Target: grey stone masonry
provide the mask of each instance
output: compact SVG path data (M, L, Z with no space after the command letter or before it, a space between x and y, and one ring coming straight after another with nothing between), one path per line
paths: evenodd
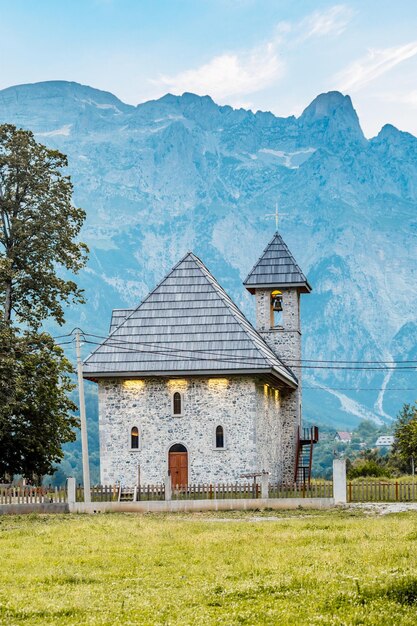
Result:
M298 379L298 388L294 390L283 390L281 394L281 405L282 427L281 439L282 461L282 475L284 480L289 481L293 480L298 428L301 424L301 335L300 312L300 294L298 288L279 288L282 293L282 311L281 318L276 322L271 302L271 295L273 288L255 288L256 308L256 322L258 331L271 348L294 372Z
M263 470L269 472L273 480L280 477L282 420L280 392L255 377L248 375L212 378L195 376L180 378L152 377L134 380L102 379L98 381L99 394L101 481L105 485L119 482L125 485L163 483L168 471L168 452L173 444L182 444L188 451L188 483L242 482L242 474ZM173 395L179 391L182 399L182 413L178 416L173 414ZM130 433L135 426L139 431L139 448L131 450ZM224 448L216 448L216 428L219 424L224 430Z

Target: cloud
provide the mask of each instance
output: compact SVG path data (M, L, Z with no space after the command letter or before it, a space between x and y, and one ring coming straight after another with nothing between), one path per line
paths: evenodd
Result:
M353 10L349 7L345 5L335 5L324 12L316 11L302 20L299 24L299 29L302 31L298 41L303 41L315 37L320 37L331 34L334 35L340 35L346 28L354 14Z
M163 75L149 81L156 87L177 94L188 91L201 95L209 95L218 101L226 100L237 102L247 101L247 96L260 91L272 85L282 78L286 71L286 65L280 54L280 50L289 47L291 42L297 44L310 38L332 34L337 35L344 31L353 14L352 10L344 4L337 4L323 12L316 11L296 24L288 22L279 22L275 27L270 41L249 50L227 52L217 55L200 66L184 70L172 75Z
M417 108L417 90L413 90L409 92L389 91L381 91L371 94L379 100L392 103L406 105L413 108Z
M155 85L179 94L188 91L202 95L210 94L214 98L221 99L233 96L239 96L256 92L270 85L283 76L285 72L285 64L278 56L278 41L274 40L247 52L237 53L226 53L216 56L206 63L196 68L183 71L171 76L163 75L151 81Z
M417 40L401 46L382 49L371 49L366 56L354 62L333 78L341 91L347 91L351 93L359 90L375 79L381 76L402 62L417 55Z

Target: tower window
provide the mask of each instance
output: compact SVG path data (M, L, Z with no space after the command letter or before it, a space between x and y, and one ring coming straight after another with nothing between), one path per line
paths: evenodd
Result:
M130 445L132 450L138 450L139 448L139 431L138 427L133 427L131 428L130 441Z
M224 448L224 431L223 427L219 425L219 426L216 427L216 448Z
M275 328L279 326L282 326L283 322L283 315L282 313L283 309L283 305L282 303L283 299L282 292L278 290L274 290L271 294L271 303L272 315L273 327Z
M173 415L182 415L182 398L181 393L177 392L176 391L173 395Z

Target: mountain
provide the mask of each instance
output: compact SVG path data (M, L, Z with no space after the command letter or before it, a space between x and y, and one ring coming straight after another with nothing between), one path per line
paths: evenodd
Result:
M82 237L92 249L89 264L78 280L86 291L88 304L68 311L68 327L76 325L98 336L107 333L111 308L135 306L188 249L198 254L250 319L254 320L254 302L241 283L274 233L274 224L264 216L274 212L276 200L282 212L280 231L313 287L313 293L303 297L302 308L305 359L347 361L416 360L417 318L417 138L386 124L376 138L366 139L349 96L334 92L319 95L299 117L279 118L270 113L219 106L208 96L170 95L134 106L124 104L112 94L74 83L59 81L11 87L0 92L0 120L34 130L36 139L69 155L69 170L75 186L74 202L88 210ZM348 428L363 418L386 421L395 416L403 402L415 400L416 374L411 370L380 370L375 362L369 370L331 369L325 364L319 369L304 368L304 414L310 421L330 423Z

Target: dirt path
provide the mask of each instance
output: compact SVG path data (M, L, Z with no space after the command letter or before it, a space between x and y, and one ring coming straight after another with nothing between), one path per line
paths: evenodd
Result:
M253 523L286 521L296 518L311 518L326 517L326 515L321 513L311 515L300 513L296 516L292 510L290 515L285 515L285 511L281 511L278 515L244 515L236 517L204 517L204 522L227 523L243 523L241 522ZM417 511L417 502L407 503L399 503L351 503L340 507L340 510L360 510L366 515L384 515L393 514L411 511ZM190 521L201 521L202 517L194 514L192 517L186 517Z
M410 511L417 511L417 502L403 503L399 502L397 503L350 503L346 508L363 510L366 513L370 514L385 515L389 514L405 512Z

